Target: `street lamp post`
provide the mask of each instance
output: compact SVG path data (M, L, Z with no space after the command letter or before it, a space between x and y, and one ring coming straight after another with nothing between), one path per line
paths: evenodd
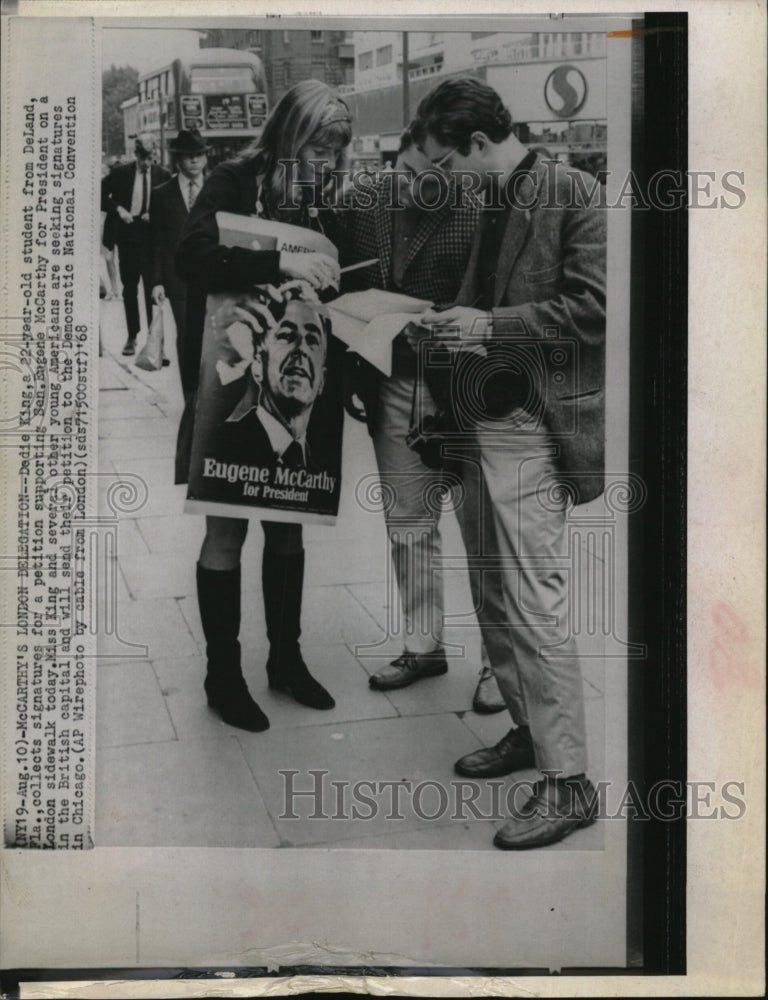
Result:
M158 99L159 103L159 115L160 137L160 161L161 165L165 166L165 118L164 99L161 93Z
M403 128L407 127L410 121L409 77L409 41L407 32L402 32L402 39L403 92Z

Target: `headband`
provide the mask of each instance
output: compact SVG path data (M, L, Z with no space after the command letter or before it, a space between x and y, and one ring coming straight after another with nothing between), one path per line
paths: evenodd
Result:
M339 122L351 123L353 118L349 115L339 115L326 120L321 121L318 128L323 128L331 124Z
M340 122L352 123L352 117L346 102L339 98L334 101L333 104L329 104L324 114L319 123L318 127L324 127L333 123Z

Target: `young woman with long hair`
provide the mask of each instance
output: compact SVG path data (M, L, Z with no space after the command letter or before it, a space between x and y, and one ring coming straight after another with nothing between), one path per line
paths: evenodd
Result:
M347 105L322 82L307 79L289 90L274 107L258 140L235 158L218 166L210 173L191 212L176 254L177 271L188 284L187 325L180 340L180 361L187 382L197 386L207 294L302 278L318 290L339 286L339 265L324 253L292 253L221 246L215 217L218 210L256 216L319 230L338 246L343 232L333 209L322 204L321 194L344 164L344 152L351 139L351 117ZM248 519L206 517L206 534L197 566L197 588L200 614L207 645L206 691L209 704L228 724L252 731L266 730L270 723L248 691L240 661L241 552L248 528ZM304 567L302 525L265 521L262 578L267 635L270 646L267 670L270 687L290 694L299 703L319 709L333 708L335 700L311 674L303 660L299 643ZM187 480L194 418L194 391L187 398L179 434L176 462L176 483Z

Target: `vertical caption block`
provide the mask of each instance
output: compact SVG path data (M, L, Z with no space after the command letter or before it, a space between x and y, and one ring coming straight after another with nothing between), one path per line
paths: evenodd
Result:
M0 545L0 651L3 686L3 822L5 847L82 849L92 846L93 815L96 636L90 628L88 541L95 505L98 320L95 280L98 248L97 151L99 139L96 53L90 21L8 18L3 40L3 60L6 68L2 122L6 169L2 193L3 258L2 305L0 312L0 460L4 533Z

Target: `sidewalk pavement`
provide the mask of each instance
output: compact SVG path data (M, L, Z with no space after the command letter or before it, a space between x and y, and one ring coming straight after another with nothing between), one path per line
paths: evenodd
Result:
M170 367L148 374L120 355L126 332L121 300L102 301L99 412L99 474L103 513L107 491L120 481L129 483L110 496L124 507L117 524L115 624L101 641L97 678L97 772L95 840L98 846L342 847L492 850L493 835L504 819L493 819L513 779L479 783L475 811L459 802L473 794L453 775L453 761L477 747L494 743L509 729L507 713L481 717L470 709L480 664L477 623L448 628L449 673L386 694L369 689L368 677L403 649L387 618L397 624L398 604L393 587L383 513L365 499L366 510L355 496L355 485L377 470L366 427L346 419L343 492L337 527L305 526L306 572L303 614L303 652L310 669L336 697L335 710L315 712L268 688L264 666L267 658L260 579L261 529L253 522L243 553L243 664L249 688L272 722L269 731L253 735L227 726L207 707L202 685L205 671L204 643L195 597L195 566L204 531L204 518L182 513L186 487L173 485L173 455L182 399L176 354L169 344ZM584 677L591 776L597 781L604 775L605 711L603 660L586 659ZM455 614L473 607L465 571L446 573L446 614ZM600 822L548 850L601 850L604 841ZM448 512L441 521L445 553L463 552L455 517ZM322 788L323 800L286 792L315 791ZM374 791L355 782L389 782ZM537 778L532 770L515 775L516 780Z

